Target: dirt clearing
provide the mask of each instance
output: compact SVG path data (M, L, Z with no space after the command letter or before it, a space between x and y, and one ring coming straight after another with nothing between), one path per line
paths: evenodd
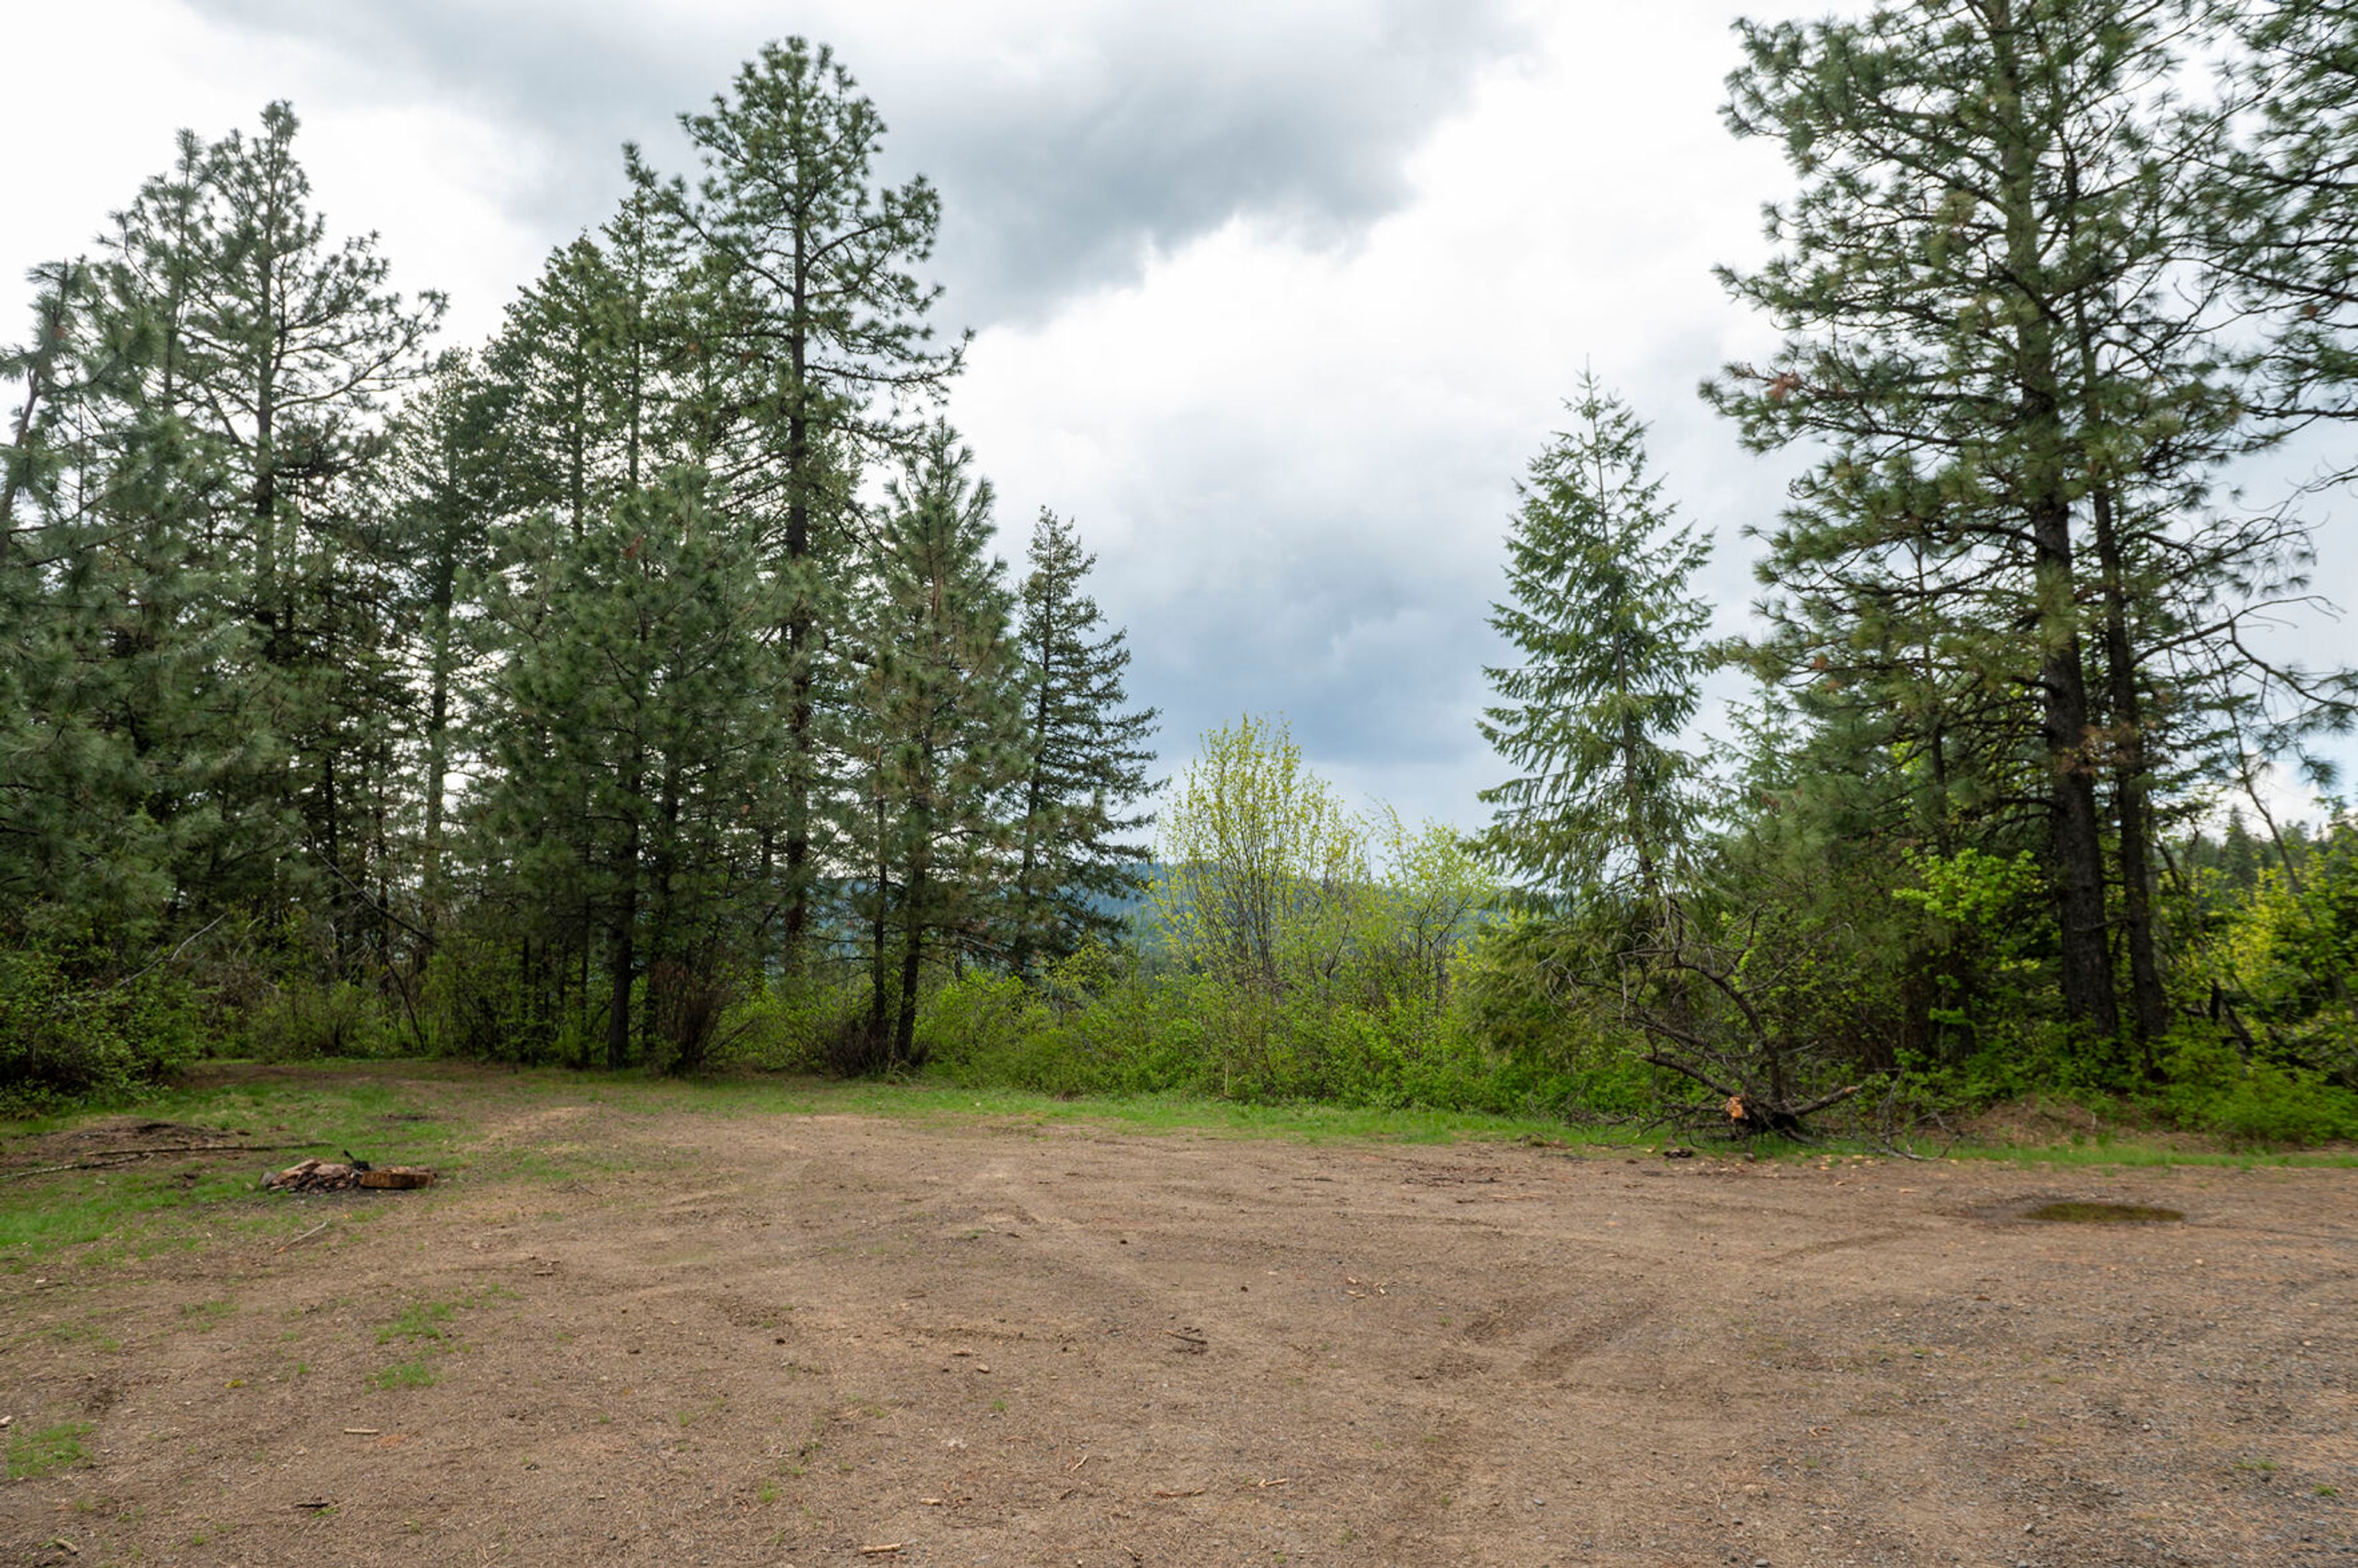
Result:
M1000 1121L698 1113L614 1099L486 1098L446 1075L384 1116L384 1157L399 1157L403 1118L471 1117L427 1192L222 1198L169 1247L57 1246L0 1281L1 1563L1017 1563L2294 1564L2351 1562L2358 1487L2358 1225L2352 1172L1692 1159L1501 1145L1314 1144ZM2056 1200L2181 1210L2183 1222L2074 1226L2020 1217ZM0 1206L55 1204L120 1172L79 1170L0 1184ZM247 1183L287 1158L256 1155L236 1167Z

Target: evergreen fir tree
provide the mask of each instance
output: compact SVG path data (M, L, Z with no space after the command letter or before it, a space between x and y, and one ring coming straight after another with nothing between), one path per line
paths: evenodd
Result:
M391 492L384 503L401 537L395 552L406 569L401 597L410 649L406 739L414 757L416 827L416 879L421 927L429 941L448 903L449 780L460 762L465 673L477 650L471 646L465 611L492 558L495 524L507 508L517 449L514 388L486 377L475 357L458 351L441 357L431 384L406 406L391 442L395 460L385 479Z
M1036 960L1065 957L1089 938L1110 938L1125 923L1121 910L1143 893L1149 847L1123 840L1150 824L1152 815L1136 808L1152 789L1146 773L1158 714L1154 708L1130 710L1122 679L1130 657L1123 631L1107 628L1102 611L1082 586L1095 562L1071 524L1044 508L1030 543L1015 646L1023 690L1026 765L1019 784L1018 846L1009 911L1008 965L1019 976L1028 975Z
M125 732L125 713L143 694L168 701L184 676L187 622L172 594L185 584L152 549L170 530L124 528L134 507L168 503L172 491L152 483L176 470L157 453L152 425L132 431L104 416L154 351L155 335L99 315L92 267L80 262L38 268L31 340L0 356L0 373L21 386L9 445L0 452L5 557L0 575L0 935L61 952L92 976L140 961L145 944L168 934L178 885L166 780L191 760L173 754L182 716L200 706L204 679L194 678L171 715L151 712L138 733Z
M1532 461L1509 546L1509 603L1494 606L1491 624L1522 654L1523 664L1487 671L1501 702L1487 710L1480 730L1506 760L1527 772L1480 795L1498 810L1487 844L1520 875L1550 892L1588 896L1632 887L1651 901L1661 896L1700 809L1693 762L1672 744L1699 701L1698 682L1711 656L1704 640L1710 611L1687 586L1710 548L1660 501L1660 481L1647 473L1642 423L1587 373L1570 409L1576 423Z
M260 135L210 144L184 132L172 169L147 183L108 234L90 306L92 336L116 344L117 374L89 402L80 518L92 526L84 581L124 651L178 649L171 680L122 681L113 719L135 751L199 773L186 792L160 774L147 801L151 819L174 818L211 849L183 854L176 897L189 909L311 916L330 950L351 957L385 934L367 890L389 812L395 757L387 724L400 684L394 630L384 614L394 563L364 487L386 403L423 368L419 347L441 307L432 295L411 306L391 292L372 239L330 246L292 149L297 123L284 104L268 106Z
M485 352L485 374L504 388L518 436L505 490L506 505L517 513L546 509L560 516L569 535L578 538L620 497L624 482L622 424L612 416L612 393L619 381L610 328L619 282L603 247L586 234L554 252L508 309L500 332Z
M380 449L379 420L387 402L426 373L424 344L443 311L438 294L408 303L388 287L389 265L368 236L330 244L324 218L309 210L310 182L293 154L297 121L286 103L266 105L257 135L234 132L207 151L200 281L185 318L194 421L221 454L246 512L243 543L245 610L260 631L262 654L290 758L284 787L302 815L304 843L327 877L329 904L348 907L350 893L367 880L364 856L356 849L373 805L358 786L383 763L386 738L377 721L389 684L376 568L353 525L352 480Z
M2272 413L2284 418L2358 417L2358 8L2345 0L2274 0L2223 8L2245 51L2232 61L2227 108L2248 118L2252 135L2207 164L2204 189L2206 258L2273 329L2266 357ZM2346 463L2338 477L2347 481L2358 469Z
M628 495L573 541L568 523L549 514L537 525L549 564L525 591L500 590L490 602L508 641L488 704L486 741L492 773L479 824L506 871L544 904L561 908L578 895L597 926L605 996L580 1000L602 1011L606 1065L618 1068L646 1049L654 1024L633 1008L651 965L684 957L708 971L723 957L727 934L709 925L721 892L746 871L750 779L776 738L771 727L769 647L760 634L771 605L749 546L701 503L702 477L681 468Z

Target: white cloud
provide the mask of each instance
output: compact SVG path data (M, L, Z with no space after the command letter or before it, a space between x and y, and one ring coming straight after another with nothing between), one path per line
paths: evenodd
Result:
M1134 630L1143 691L1168 709L1174 762L1200 730L1247 710L1289 712L1314 761L1414 814L1478 821L1473 792L1498 774L1475 730L1485 661L1501 657L1486 626L1517 476L1550 432L1585 361L1655 422L1654 455L1689 514L1724 531L1772 515L1782 484L1699 406L1693 386L1733 353L1756 351L1765 336L1723 300L1709 265L1759 251L1755 205L1776 168L1759 150L1729 146L1717 124L1718 82L1734 52L1716 24L1565 16L1529 55L1486 71L1469 109L1445 122L1408 163L1412 197L1347 250L1314 249L1242 220L1149 265L1141 281L1073 301L1044 324L986 330L954 407L998 480L1012 528L1042 503L1075 517L1103 558L1103 600ZM1743 551L1727 549L1708 587L1736 611L1750 593Z

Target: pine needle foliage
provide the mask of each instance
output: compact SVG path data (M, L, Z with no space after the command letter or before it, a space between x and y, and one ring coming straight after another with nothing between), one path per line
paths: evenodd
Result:
M1678 520L1648 467L1642 422L1589 373L1568 407L1574 423L1531 462L1508 546L1509 601L1493 606L1491 623L1524 660L1486 672L1499 701L1487 709L1479 729L1504 759L1525 772L1480 795L1498 809L1486 845L1518 877L1551 897L1581 900L1629 890L1656 900L1676 871L1703 807L1695 763L1675 743L1695 710L1712 654L1705 636L1711 611L1689 584L1709 556L1709 543Z
M1123 682L1130 656L1124 631L1111 626L1084 585L1095 563L1071 523L1043 508L1030 543L1015 642L1025 708L1026 763L1020 784L1019 843L1009 913L1008 962L1017 975L1029 975L1039 961L1065 958L1087 941L1109 942L1124 928L1126 911L1144 891L1150 847L1128 840L1153 820L1140 806L1152 788L1148 774L1158 716L1154 708L1130 708Z

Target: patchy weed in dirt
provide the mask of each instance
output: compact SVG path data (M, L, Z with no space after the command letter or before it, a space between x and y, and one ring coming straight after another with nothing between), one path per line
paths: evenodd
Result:
M70 1422L49 1426L13 1439L6 1447L6 1476L11 1481L35 1478L89 1460L81 1440L92 1432L91 1422Z
M429 1387L438 1381L438 1374L431 1364L423 1357L390 1365L371 1375L368 1381L370 1387L383 1391Z
M2171 1208L2108 1203L2065 1200L2049 1203L2028 1210L2024 1217L2032 1220L2057 1223L2102 1225L2127 1225L2177 1222L2184 1220L2184 1212Z
M445 1327L459 1311L478 1311L498 1301L522 1299L515 1290L494 1283L447 1301L419 1301L406 1306L393 1320L379 1326L375 1342L383 1346L398 1339L409 1342L449 1340L452 1336Z
M407 1307L391 1322L378 1327L375 1343L385 1345L397 1339L408 1342L446 1340L447 1336L444 1326L451 1318L458 1303L416 1303Z
M201 1301L181 1304L178 1310L184 1323L195 1332L208 1332L233 1315L238 1311L235 1302L225 1299Z

